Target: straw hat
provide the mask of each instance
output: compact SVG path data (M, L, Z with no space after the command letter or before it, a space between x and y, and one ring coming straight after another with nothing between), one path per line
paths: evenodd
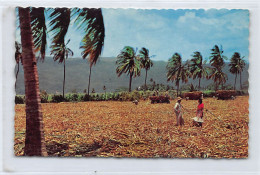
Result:
M183 98L179 97L178 96L177 101L181 101L182 99Z

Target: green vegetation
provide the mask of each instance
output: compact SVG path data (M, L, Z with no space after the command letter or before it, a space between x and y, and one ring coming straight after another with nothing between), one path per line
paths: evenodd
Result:
M200 90L201 86L201 79L204 78L208 77L208 76L210 69L209 67L205 65L206 63L206 61L203 62L203 60L202 56L200 52L196 51L192 56L193 58L191 59L190 72L192 75L193 79L199 78L197 79L199 79L199 83L198 90Z
M235 89L236 85L237 75L240 74L240 89L242 89L242 85L241 74L245 66L245 60L244 62L243 58L240 57L240 53L236 52L235 52L231 58L231 61L229 65L230 66L230 70L229 71L233 74L235 74L234 91L236 88Z
M132 80L133 77L140 76L141 68L141 64L139 60L137 57L136 52L133 47L127 46L126 45L117 57L117 59L116 63L118 66L116 70L116 74L117 73L119 77L124 73L127 73L129 76L130 77L129 82L129 92L131 92L131 88Z
M180 81L187 83L190 76L190 72L188 63L187 61L184 65L182 62L182 58L179 53L175 53L169 60L167 65L166 68L168 70L167 75L167 81L175 81L175 85L177 86L177 97L179 94L179 89Z
M150 70L150 69L153 65L153 63L151 59L149 59L154 56L151 56L150 58L149 53L149 50L143 47L139 52L139 56L141 60L141 67L145 69L146 74L145 75L145 82L144 87L145 85L145 90L147 90L147 84L146 86L147 76L147 71Z
M156 91L144 90L135 90L131 92L125 91L118 92L102 93L92 93L89 95L86 93L66 93L64 99L62 94L49 94L45 91L41 91L41 103L52 103L69 102L73 102L94 101L122 101L147 100L152 96L156 94ZM174 99L178 96L176 90L160 90L162 91L158 91L158 96L166 96L166 92L170 98L170 99ZM24 104L25 102L25 96L23 95L16 95L15 98L15 104ZM216 94L215 90L205 90L201 92L204 94L204 97L211 97L216 96ZM248 95L248 92L245 90L238 90L240 91L236 91L236 95L240 96L244 95ZM181 94L178 95L183 97L184 92L185 93L190 92L195 92L197 91L183 90L182 90Z
M210 61L212 68L211 67L211 72L209 76L210 79L214 79L213 80L215 83L215 90L218 90L218 86L221 84L223 90L223 87L227 80L227 73L226 75L223 71L224 64L225 66L224 59L227 60L227 57L223 55L223 53L222 46L220 49L216 44L211 51Z
M64 40L63 39L62 43L52 43L54 44L50 47L52 48L51 55L55 55L53 57L54 61L60 60L59 61L59 63L63 63L64 65L64 70L63 87L63 98L64 98L65 82L65 77L66 79L65 73L66 71L65 66L66 68L65 64L67 58L68 60L68 56L73 56L73 51L69 48L67 46L70 41L69 39L66 44L64 44ZM69 27L67 26L66 26L67 28Z

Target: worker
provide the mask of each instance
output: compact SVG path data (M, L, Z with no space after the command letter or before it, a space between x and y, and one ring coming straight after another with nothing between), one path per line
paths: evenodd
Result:
M175 103L174 109L176 116L176 123L177 121L176 126L180 126L179 125L181 126L184 125L184 120L182 116L181 107L181 102L182 98L180 97L178 97L177 100L176 105Z

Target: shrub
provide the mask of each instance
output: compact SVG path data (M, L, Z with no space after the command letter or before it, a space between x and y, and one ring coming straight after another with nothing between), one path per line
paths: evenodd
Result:
M20 96L16 95L15 98L15 104L24 104L25 102L25 97L24 96Z
M75 93L71 95L71 101L79 101L78 97L80 96L76 93Z
M48 95L47 91L43 90L44 91L40 91L41 104L42 103L48 103Z
M186 98L188 97L190 100L197 100L201 97L202 93L201 91L195 91L193 92L189 92L183 93L183 97Z
M92 99L90 95L86 94L83 96L83 101L90 101ZM94 95L93 94L93 96L94 96Z
M211 97L216 96L216 94L214 90L205 90L207 91L203 91L204 98L205 97Z
M65 100L62 95L53 95L52 98L51 102L56 103L62 102L65 101Z

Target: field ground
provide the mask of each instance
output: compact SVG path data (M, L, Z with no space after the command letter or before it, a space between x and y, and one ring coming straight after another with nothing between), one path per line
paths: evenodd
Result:
M237 97L235 100L218 100L211 98L206 98L204 101L205 108L212 112L214 116L205 111L203 128L191 127L192 122L191 118L195 116L197 101L182 101L182 105L189 110L184 113L185 126L181 127L174 126L176 122L176 118L173 112L173 107L176 101L171 101L171 104L150 104L150 101L141 101L137 106L131 102L118 102L114 101L94 102L62 103L50 103L42 104L44 117L44 125L46 145L49 156L64 156L87 157L91 156L104 157L174 157L183 158L187 157L210 158L248 158L248 133L249 111L248 96ZM16 157L23 155L25 136L25 105L16 105L14 149Z

